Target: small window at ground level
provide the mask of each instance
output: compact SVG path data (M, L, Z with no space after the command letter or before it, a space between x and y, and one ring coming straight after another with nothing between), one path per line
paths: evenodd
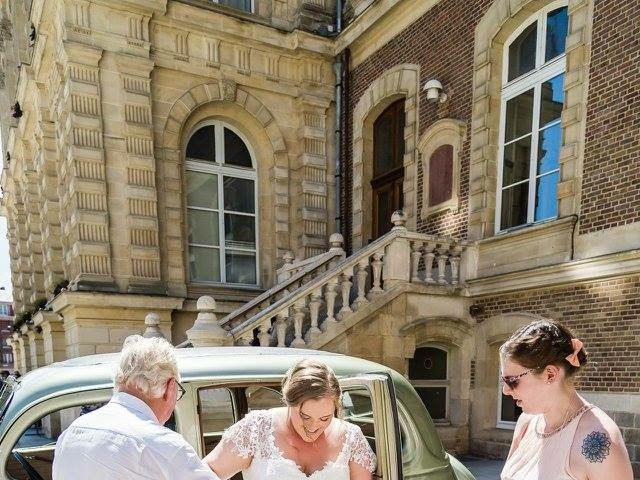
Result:
M448 352L442 348L434 347L421 347L416 349L414 357L409 360L409 366L408 371L410 380L426 407L433 420L438 421L445 421L448 417L448 388L449 384L448 371Z

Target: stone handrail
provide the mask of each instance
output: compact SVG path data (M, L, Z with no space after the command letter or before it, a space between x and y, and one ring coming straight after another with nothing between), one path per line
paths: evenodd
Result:
M285 264L278 272L278 284L254 298L240 308L235 310L220 320L220 325L230 328L245 321L248 316L253 316L264 309L270 304L279 298L298 288L314 276L323 272L345 256L342 246L342 235L333 233L330 238L330 249L326 252L297 263L288 262L285 254ZM294 259L291 254L290 260Z
M461 255L469 244L451 238L408 232L405 226L405 215L397 211L392 218L394 226L391 232L373 242L352 256L337 263L334 267L293 291L230 329L229 333L237 345L254 345L254 331L258 330L257 337L260 346L270 346L273 340L277 346L304 347L352 313L371 302L378 296L400 282L428 284L457 287L461 283L459 278Z

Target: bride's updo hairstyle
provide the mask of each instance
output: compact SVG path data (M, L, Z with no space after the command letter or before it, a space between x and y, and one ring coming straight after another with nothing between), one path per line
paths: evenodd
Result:
M528 369L533 369L538 373L548 365L554 365L564 369L566 377L573 377L588 361L587 353L580 342L570 329L557 322L540 319L518 329L500 348L500 358L507 358Z
M290 407L300 405L309 400L315 400L320 398L329 397L333 398L335 406L334 414L338 417L341 407L341 390L337 379L332 369L327 365L320 361L308 359L304 359L296 363L289 369L282 382L282 395L285 405Z

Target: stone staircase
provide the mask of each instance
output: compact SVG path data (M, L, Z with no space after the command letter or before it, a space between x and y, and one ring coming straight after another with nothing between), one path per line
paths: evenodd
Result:
M271 346L320 349L335 338L372 315L402 293L411 291L437 295L457 295L464 287L468 262L469 243L455 239L411 232L405 227L406 218L402 212L395 212L392 218L394 226L390 232L347 258L342 248L342 237L338 234L331 235L329 252L295 263L292 255L286 255L284 266L278 270L279 283L247 304L218 321L215 314L215 301L210 297L201 297L198 301L198 316L192 329L187 331L188 343L195 346L219 345Z

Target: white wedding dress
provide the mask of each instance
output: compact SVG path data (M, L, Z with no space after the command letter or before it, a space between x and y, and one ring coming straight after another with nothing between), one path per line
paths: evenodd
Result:
M349 462L356 462L371 472L375 471L376 465L376 458L360 428L356 425L341 421L345 428L344 442L340 451L336 458L325 463L324 467L314 472L310 475L306 475L293 460L286 458L281 450L276 446L273 425L273 413L268 410L250 411L244 418L226 430L222 438L223 448L232 448L233 453L244 458L253 457L250 466L242 472L244 480L350 480Z

